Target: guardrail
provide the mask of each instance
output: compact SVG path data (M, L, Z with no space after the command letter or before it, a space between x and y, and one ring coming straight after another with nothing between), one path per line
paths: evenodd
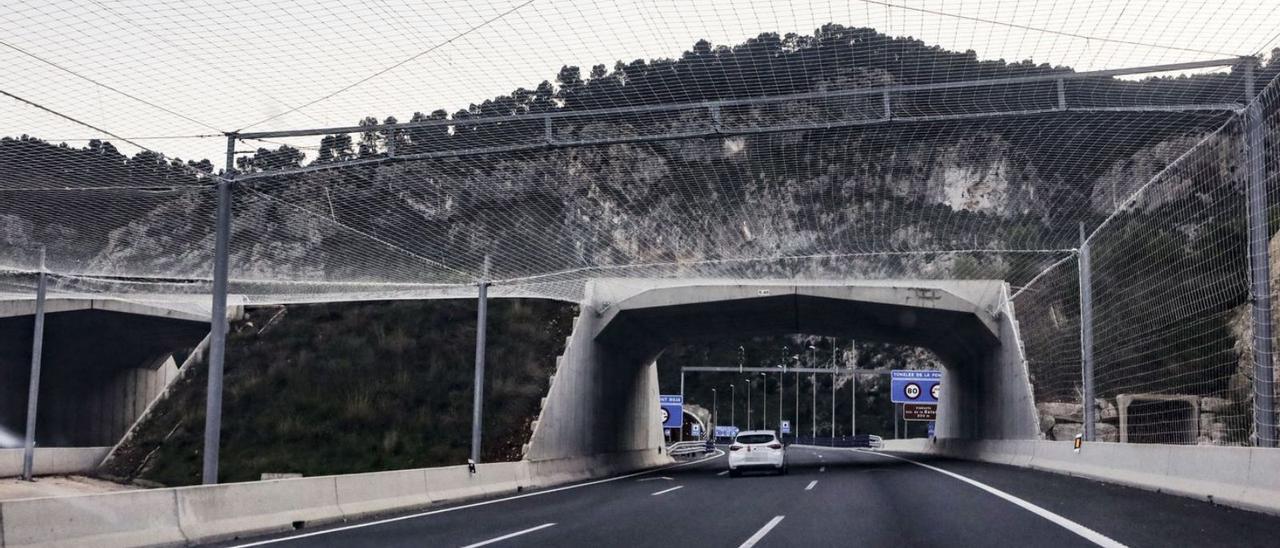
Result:
M790 444L832 447L855 448L865 448L878 449L884 446L883 440L880 436L872 435L859 435L855 436L824 437L804 436L783 436L783 442Z
M673 457L678 456L685 456L697 454L703 454L707 452L707 442L699 440L678 442L668 446L667 451L668 455Z

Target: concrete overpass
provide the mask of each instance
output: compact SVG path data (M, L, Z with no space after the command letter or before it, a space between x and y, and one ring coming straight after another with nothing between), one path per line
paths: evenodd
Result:
M173 354L193 348L210 331L208 307L163 307L110 299L51 297L47 299L36 443L42 447L88 447L113 445L120 438L178 372ZM34 299L0 301L0 379L0 428L20 439L24 431L32 347Z
M945 363L938 437L965 439L1037 439L1037 417L1013 308L1002 281L950 281L906 280L829 282L632 279L603 279L592 281L554 378L524 457L531 463L605 454L646 464L657 458L663 439L658 422L656 361L666 347L677 341L714 339L729 336L783 334L836 335L925 347L935 352Z

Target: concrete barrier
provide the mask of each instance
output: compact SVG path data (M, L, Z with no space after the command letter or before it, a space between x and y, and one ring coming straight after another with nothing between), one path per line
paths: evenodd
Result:
M176 488L177 506L180 527L187 540L194 542L209 542L255 534L263 534L293 530L297 521L300 526L342 520L343 515L338 505L335 477L324 477L289 479Z
M1007 440L974 441L941 439L936 441L922 440L902 440L886 441L886 450L936 455L1010 465L1081 477L1198 499L1248 510L1280 515L1280 450L1263 448L1089 442L1077 453L1071 441Z
M40 447L35 449L33 457L33 473L37 475L81 474L94 471L111 447ZM19 476L22 470L23 448L0 449L0 477L10 477Z
M136 546L147 545L172 546L185 544L187 538L180 529L174 489L130 491L68 497L29 499L0 502L0 546L53 548L91 546Z
M0 548L24 547L177 545L209 542L289 530L380 513L418 508L434 504L482 497L510 495L531 487L547 487L634 471L672 462L668 457L649 450L540 462L525 461L479 464L475 475L463 466L307 478L287 479L0 502Z
M428 488L427 469L406 470L334 476L338 506L345 518L350 519L377 513L429 506L433 501Z

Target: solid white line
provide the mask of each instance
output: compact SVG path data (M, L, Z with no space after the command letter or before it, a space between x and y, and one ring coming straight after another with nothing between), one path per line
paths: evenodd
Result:
M716 474L718 476L723 476L727 474L728 474L728 470L724 470L726 471L722 471Z
M786 516L778 515L773 518L763 527L752 536L739 546L739 548L750 548L754 546L778 524Z
M643 478L636 480L637 482L656 481L660 480L671 481L674 479L669 477L663 476L660 477Z
M814 487L818 482L817 480L813 480L806 486L804 490L808 491L813 489Z
M680 489L684 486L677 486L657 492L651 494L651 496L655 496L660 495Z
M992 494L1041 517L1100 546L1111 548L1125 548L1125 545L1085 526L1025 500L985 484L947 470L907 458L894 455L869 451L859 450L861 452L904 461L932 470L969 484Z
M476 548L505 540L557 525L554 523L547 523L542 525L519 531L491 539L462 547L464 548Z
M697 460L624 475L615 477L528 493L497 499L482 501L464 505L413 514L346 526L310 532L302 534L236 545L230 548L246 548L306 538L331 533L378 525L478 507L514 500L607 483L681 467L697 464L724 456L725 452L718 448L715 455L708 456Z

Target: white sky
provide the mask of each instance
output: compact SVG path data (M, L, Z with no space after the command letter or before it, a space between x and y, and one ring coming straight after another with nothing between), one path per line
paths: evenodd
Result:
M700 38L731 45L764 31L808 33L825 22L871 27L890 35L911 36L954 50L975 50L982 59L1032 60L1087 70L1180 62L1265 52L1280 44L1280 2L1269 0L1108 1L914 0L859 1L697 0L93 0L4 0L0 25L0 89L173 156L218 160L225 145L221 138L154 138L208 134L247 128L255 130L350 125L367 115L407 120L414 111L453 110L554 77L561 65L589 66L639 58L676 57ZM107 137L0 95L0 135L30 134L55 141ZM111 139L127 153L137 150Z

